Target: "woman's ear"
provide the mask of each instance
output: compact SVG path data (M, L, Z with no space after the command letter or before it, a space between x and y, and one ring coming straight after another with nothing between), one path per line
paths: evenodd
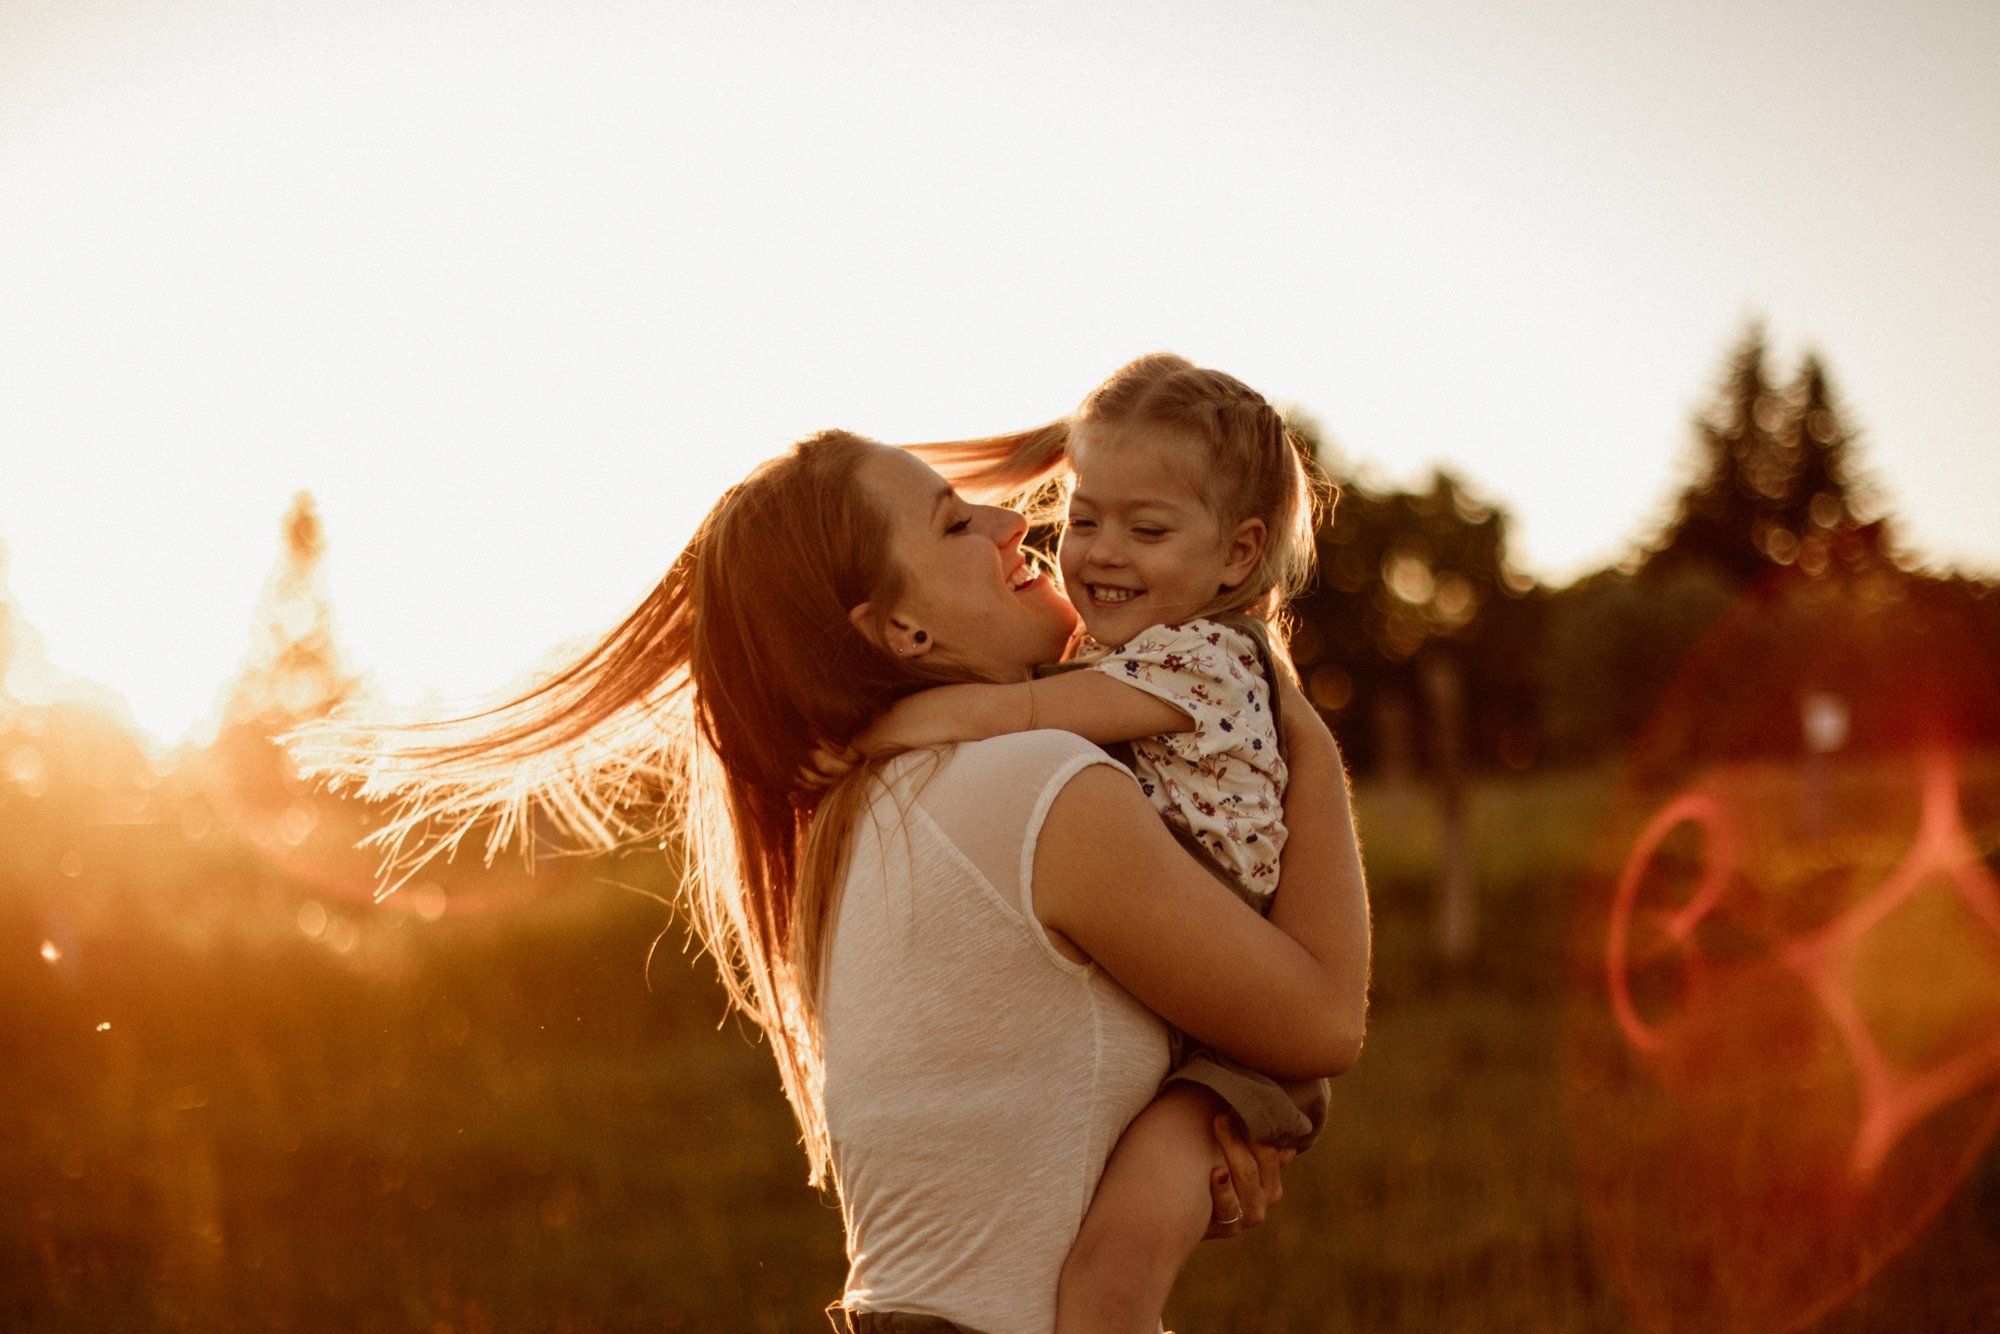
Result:
M927 632L917 627L905 617L893 614L885 620L879 618L872 603L862 603L850 609L848 616L851 623L863 636L881 644L897 657L908 660L918 658L929 652L934 642Z
M1254 573L1263 556L1268 536L1267 526L1262 519L1252 518L1241 521L1227 540L1221 582L1221 587L1226 590L1234 590Z

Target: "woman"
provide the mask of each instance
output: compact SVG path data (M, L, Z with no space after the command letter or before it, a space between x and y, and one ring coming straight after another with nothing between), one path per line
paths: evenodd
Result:
M384 839L406 870L458 844L475 824L498 815L501 842L533 813L590 847L679 832L688 851L685 903L733 998L769 1034L816 1182L838 1186L853 1264L844 1302L853 1329L892 1329L890 1313L926 1316L994 1334L1051 1328L1058 1272L1119 1129L1152 1097L1167 1066L1166 1020L1221 1051L1278 1075L1305 1077L1345 1070L1361 1044L1367 962L1366 904L1337 751L1308 706L1291 707L1291 839L1271 920L1259 918L1181 851L1125 773L1067 733L1031 732L936 752L876 755L821 795L801 777L816 746L845 743L896 698L940 681L1020 679L1064 650L1074 612L1019 546L1026 523L1013 511L968 503L911 453L830 431L763 466L719 501L648 601L584 658L520 701L473 721L474 732L356 749L352 733L298 746L307 767L403 802ZM1231 1181L1218 1186L1218 1234L1253 1221L1277 1193L1275 1161L1229 1139Z

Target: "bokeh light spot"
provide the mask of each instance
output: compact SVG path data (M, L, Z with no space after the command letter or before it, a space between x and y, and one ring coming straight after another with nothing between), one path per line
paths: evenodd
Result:
M296 915L297 925L301 933L309 939L318 940L325 932L328 925L328 913L324 906L316 901L307 901L299 906Z

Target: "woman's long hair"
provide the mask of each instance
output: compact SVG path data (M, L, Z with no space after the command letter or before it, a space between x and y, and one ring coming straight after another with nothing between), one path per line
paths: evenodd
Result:
M624 622L572 664L508 705L450 723L389 727L339 720L307 728L287 740L302 771L366 798L395 803L377 835L390 888L484 830L485 855L543 836L574 852L680 840L686 861L678 895L697 938L714 957L729 997L770 1037L788 1098L801 1126L814 1184L826 1182L829 1150L822 1107L817 1005L830 912L878 756L820 795L798 779L816 745L845 743L893 701L941 677L897 658L855 628L847 613L859 603L896 601L903 576L888 555L889 527L856 481L874 443L843 432L824 432L756 470L717 502L656 588Z
M384 884L390 888L481 834L485 856L545 839L570 852L680 841L685 863L677 894L693 931L714 959L729 997L768 1035L807 1150L813 1184L825 1184L829 1164L818 1019L828 924L872 775L892 756L876 755L822 794L799 781L814 747L846 744L895 699L952 677L929 659L901 660L853 626L848 611L865 601L890 606L901 596L904 573L889 556L889 527L856 480L875 443L836 430L816 435L758 469L719 499L658 585L624 622L571 664L514 701L455 722L393 727L339 718L298 731L287 742L302 773L393 807L372 841L384 851ZM1030 517L1050 517L1062 504L1073 433L1125 422L1195 428L1239 422L1256 426L1256 447L1290 442L1269 406L1239 383L1164 354L1131 363L1086 400L1075 417L1012 435L916 447L945 476L979 499L1027 501ZM1310 542L1310 490L1294 490L1302 519L1273 523L1271 545L1284 545L1300 521Z

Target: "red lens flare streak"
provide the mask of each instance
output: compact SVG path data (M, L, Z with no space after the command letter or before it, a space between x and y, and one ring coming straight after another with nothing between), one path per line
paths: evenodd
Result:
M1925 884L1945 883L1969 912L2000 940L2000 884L1986 867L1965 828L1957 798L1957 769L1948 753L1933 750L1923 757L1922 803L1916 840L1883 883L1827 926L1784 947L1779 957L1810 987L1845 1046L1859 1082L1859 1121L1849 1165L1858 1182L1873 1178L1898 1140L1932 1113L2000 1076L2000 1033L1919 1072L1901 1070L1887 1056L1868 1025L1848 978L1852 959L1869 934ZM1707 836L1702 874L1689 900L1658 924L1668 947L1684 954L1688 1005L1700 1004L1706 970L1694 932L1725 895L1740 866L1742 839L1735 822L1712 796L1696 790L1674 799L1647 823L1625 865L1616 888L1606 953L1607 980L1613 1016L1629 1044L1645 1053L1659 1052L1667 1042L1665 1030L1641 1019L1631 997L1629 946L1639 885L1666 837L1685 823L1699 826Z
M2000 885L1986 867L1965 829L1958 801L1956 768L1946 754L1934 751L1924 756L1921 816L1916 840L1897 867L1874 893L1818 933L1793 943L1782 957L1812 988L1845 1044L1859 1080L1862 1113L1850 1165L1856 1177L1866 1182L1877 1172L1898 1140L1932 1113L2000 1076L2000 1032L1920 1072L1901 1071L1888 1059L1867 1024L1843 973L1867 936L1923 885L1942 883L2000 940Z
M1862 824L1830 842L1774 839L1785 815L1766 774L1731 766L1710 771L1648 817L1628 850L1598 928L1607 1005L1573 1031L1581 1178L1605 1252L1640 1326L1661 1329L1797 1330L1854 1295L1926 1228L1984 1159L2000 1117L2000 890L1966 819L1959 761L1949 748L1924 748L1899 789L1916 800L1856 808ZM1925 1289L1936 1316L1956 1311L1950 1291ZM1896 1328L1929 1328L1922 1312ZM1914 824L1880 825L1914 809ZM1889 777L1878 760L1871 783Z

